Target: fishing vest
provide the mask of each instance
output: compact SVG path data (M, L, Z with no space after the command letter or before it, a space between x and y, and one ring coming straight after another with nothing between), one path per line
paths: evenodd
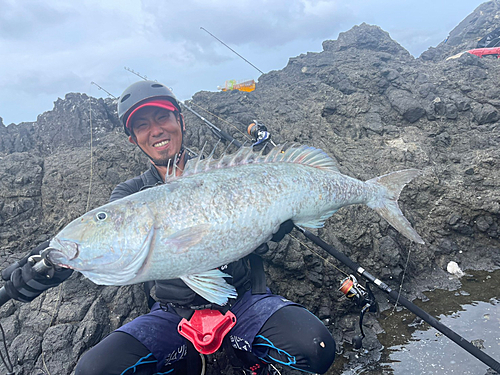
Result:
M233 276L225 280L234 286L240 296L251 288L253 294L261 294L266 292L266 283L262 260L258 254L251 254L246 257L226 265L219 267L221 271ZM209 303L190 288L180 279L171 279L169 280L157 280L153 282L145 283L145 289L146 293L149 298L148 303L151 307L155 300L151 296L151 291L154 285L154 293L156 300L164 304L171 303L175 305L190 306L201 306ZM151 165L150 169L142 174L117 185L110 196L110 202L140 191L163 184L163 180L154 165Z

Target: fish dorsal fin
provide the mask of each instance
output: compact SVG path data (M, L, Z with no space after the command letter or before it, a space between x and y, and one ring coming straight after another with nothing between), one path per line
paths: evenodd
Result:
M186 165L182 176L184 177L216 169L220 169L249 164L280 163L292 163L301 164L321 169L326 169L338 171L335 160L333 159L320 149L304 145L292 146L284 150L285 145L278 145L265 155L262 150L258 152L253 151L252 147L242 147L236 152L232 154L223 154L220 158L215 159L212 154L205 159L198 157L189 161ZM176 178L170 178L170 182Z

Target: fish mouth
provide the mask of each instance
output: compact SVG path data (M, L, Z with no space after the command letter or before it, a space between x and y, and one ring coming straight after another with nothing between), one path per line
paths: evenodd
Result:
M71 261L77 258L80 253L78 244L72 241L63 240L55 238L50 242L49 249L47 253L47 257L50 262L63 266L69 266L65 262Z
M68 260L68 259L65 254L56 249L50 247L46 249L45 257L51 264L66 268L72 268L71 266L67 264Z

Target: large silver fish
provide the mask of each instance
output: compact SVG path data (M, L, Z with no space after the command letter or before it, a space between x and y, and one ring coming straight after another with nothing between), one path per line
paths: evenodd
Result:
M295 224L310 228L322 227L326 219L343 206L354 204L366 204L377 212L406 237L418 243L424 242L400 211L397 202L401 189L421 171L413 169L402 170L363 182L340 173L332 159L321 150L306 146L296 146L282 152L282 148L275 148L266 155L254 152L249 148L241 148L236 154L224 156L220 159L191 159L181 177L170 177L166 184L139 192L90 211L66 226L50 243L49 259L59 265L77 270L96 284L107 285L126 285L152 280L180 278L195 291L209 301L222 305L236 295L234 288L223 279L228 276L215 268L243 257L268 240L284 221L292 219Z

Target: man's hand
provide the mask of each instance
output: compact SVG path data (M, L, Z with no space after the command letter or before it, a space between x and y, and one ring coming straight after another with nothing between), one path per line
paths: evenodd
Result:
M292 220L290 219L282 223L278 231L275 233L271 239L271 241L275 242L279 242L283 239L285 235L290 233L293 229L294 228L294 224Z
M290 233L293 229L294 228L294 224L292 220L288 220L284 222L283 222L278 230L273 236L270 241L277 242L278 242L282 240L286 234ZM267 243L263 243L253 251L258 255L262 255L266 253L269 249L269 248Z
M14 299L23 302L30 302L38 296L44 291L59 284L67 279L71 275L73 271L69 269L54 270L48 274L43 274L37 271L33 268L35 263L28 260L29 257L39 255L41 251L48 247L50 241L46 241L38 246L29 253L25 258L18 262L19 266L13 270L8 268L10 272L2 272L2 278L8 280L4 287L8 295Z

